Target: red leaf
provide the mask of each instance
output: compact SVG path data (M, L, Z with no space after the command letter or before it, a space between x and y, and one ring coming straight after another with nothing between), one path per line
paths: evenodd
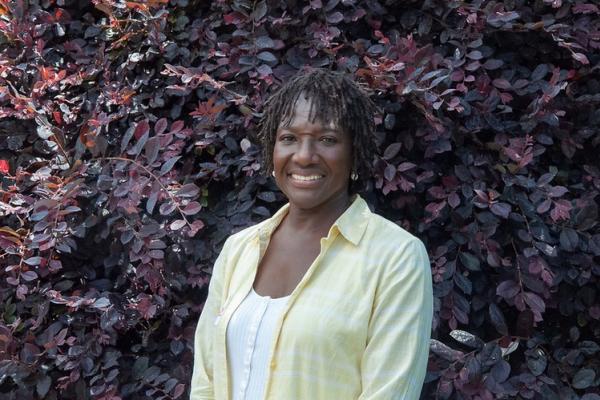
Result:
M408 192L413 189L415 188L415 187L414 183L407 180L403 177L401 176L399 179L399 183L400 187L404 192Z
M446 205L446 201L441 201L443 202L435 203L430 203L424 208L427 212L431 213L434 218L438 216L441 211L445 206Z
M152 318L156 313L158 307L154 304L152 304L151 300L149 297L145 297L140 300L136 306L136 309L139 311L143 318L147 320Z
M193 237L198 231L204 227L204 225L203 221L199 220L195 220L191 225L188 234L189 237Z
M570 212L572 208L571 203L567 200L562 199L553 202L555 207L552 210L550 214L553 221L556 222L560 220L568 220L570 216Z
M9 162L6 160L1 159L0 162L0 173L7 174L9 173Z
M201 210L202 206L198 202L194 201L188 204L182 210L183 213L187 215L192 215L197 213Z
M176 120L171 126L170 133L177 133L181 131L184 127L184 122L180 120Z
M177 399L178 398L184 393L185 389L185 385L181 383L178 383L173 390L173 395L172 393L173 399Z
M165 132L165 131L167 127L167 119L165 118L161 118L155 123L154 128L156 135L160 135Z
M138 140L145 134L148 132L150 128L147 120L144 120L139 122L136 126L134 133L134 137Z

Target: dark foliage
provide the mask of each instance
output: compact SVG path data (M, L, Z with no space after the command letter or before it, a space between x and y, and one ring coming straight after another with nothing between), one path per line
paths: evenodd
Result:
M435 288L435 335L423 399L600 399L600 232L598 221L600 126L600 7L590 0L420 1L368 0L255 0L43 1L0 0L0 249L0 398L5 399L173 399L186 397L191 369L193 331L206 294L212 263L226 235L267 217L284 201L271 180L259 174L261 155L254 133L266 96L304 65L346 71L370 89L379 108L377 139L379 148L368 198L381 213L423 238L430 252Z

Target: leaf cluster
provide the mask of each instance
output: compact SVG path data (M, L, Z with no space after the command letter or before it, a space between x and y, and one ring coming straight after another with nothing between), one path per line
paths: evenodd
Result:
M189 390L194 329L204 301L214 260L226 236L269 216L285 201L270 178L260 175L260 151L253 133L268 95L301 68L329 68L349 73L370 93L382 111L376 118L379 149L372 161L376 172L364 197L381 213L422 238L430 252L435 299L434 336L423 399L600 399L600 299L600 231L598 220L600 121L600 8L592 2L564 0L514 1L277 0L233 1L140 0L0 2L0 397L8 399L184 399Z

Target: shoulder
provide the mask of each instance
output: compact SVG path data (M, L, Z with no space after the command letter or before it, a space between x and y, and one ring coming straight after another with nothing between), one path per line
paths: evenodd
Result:
M365 237L370 245L378 245L397 250L408 246L409 247L423 245L420 239L390 220L378 214L372 212L370 215Z
M390 273L396 273L408 269L429 271L429 260L426 248L420 239L395 223L375 213L371 213L370 220L361 244L371 254L376 254L375 260L379 267Z

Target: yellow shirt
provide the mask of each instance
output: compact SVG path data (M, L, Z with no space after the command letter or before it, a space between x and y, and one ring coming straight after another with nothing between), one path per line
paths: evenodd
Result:
M414 400L419 398L426 370L433 309L431 273L427 253L421 241L390 221L370 211L366 203L359 195L331 227L326 238L321 238L319 254L291 295L277 326L271 347L270 370L265 390L265 399L280 400L377 400L391 399ZM230 400L231 396L226 353L226 328L232 314L251 289L259 261L264 254L271 235L287 213L288 203L272 217L229 237L215 263L208 296L195 335L194 369L191 384L191 400Z

